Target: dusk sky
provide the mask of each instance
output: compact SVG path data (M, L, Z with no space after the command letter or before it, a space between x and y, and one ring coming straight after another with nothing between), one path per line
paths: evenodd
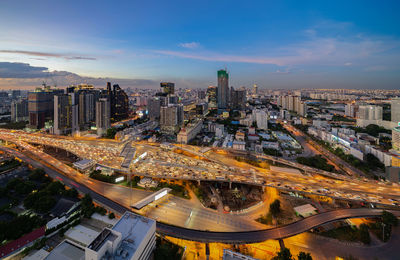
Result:
M237 87L243 85L248 87L255 83L264 88L363 88L395 89L400 87L400 1L326 1L150 1L31 1L1 0L0 5L0 88L37 87L44 81L61 86L80 83L91 83L102 87L108 78L124 87L158 87L159 81L174 81L178 87L205 87L216 84L216 70L227 67L230 73L230 85Z

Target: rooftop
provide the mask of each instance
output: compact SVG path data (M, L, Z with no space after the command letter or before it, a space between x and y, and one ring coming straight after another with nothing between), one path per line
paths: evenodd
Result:
M64 241L51 251L51 253L44 259L47 260L84 260L85 258L85 250L73 244L69 241L68 240L64 240Z

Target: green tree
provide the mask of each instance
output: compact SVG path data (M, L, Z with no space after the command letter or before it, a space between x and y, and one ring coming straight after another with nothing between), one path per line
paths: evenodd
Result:
M294 259L289 249L288 248L284 248L279 251L277 255L272 258L272 260L294 260Z
M114 219L115 218L115 214L112 212L108 215L109 219Z
M311 253L300 252L298 255L298 260L312 260L312 258L310 254Z
M273 217L276 217L281 211L280 205L280 201L277 199L272 203L270 205L269 212L271 213Z
M370 244L371 241L368 227L366 224L361 224L359 228L359 237L361 242L365 244Z
M387 211L383 211L381 216L383 223L387 225L396 226L398 225L398 221L397 217L390 212Z

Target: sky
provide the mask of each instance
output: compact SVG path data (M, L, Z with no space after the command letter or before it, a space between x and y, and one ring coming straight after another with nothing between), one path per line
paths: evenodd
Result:
M0 5L0 89L39 87L43 81L50 85L66 86L71 84L88 83L103 87L106 81L118 82L122 87L157 88L160 81L173 81L178 88L203 88L216 84L217 69L227 68L230 74L230 86L252 86L255 82L259 87L272 89L319 88L400 89L400 1L343 1L339 0L333 1L238 1L234 0L168 1L93 1L1 0Z

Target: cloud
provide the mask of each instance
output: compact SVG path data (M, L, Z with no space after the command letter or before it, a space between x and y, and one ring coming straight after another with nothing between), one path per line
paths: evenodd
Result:
M180 43L179 46L187 49L195 49L199 47L201 45L197 42L190 42L186 43Z
M0 53L16 54L32 56L39 57L58 58L63 58L67 60L96 60L96 58L92 57L79 56L67 54L52 53L42 52L31 51L17 50L0 50Z
M343 65L346 66L351 66L353 64L351 62L347 62Z
M31 89L40 86L44 80L48 84L56 84L59 86L66 86L74 84L79 84L83 83L92 84L96 87L105 87L107 82L117 83L124 88L130 87L135 88L159 88L160 81L149 79L129 79L105 77L91 77L79 75L75 73L66 71L51 71L46 67L31 66L30 64L24 63L0 62L0 89L20 88ZM207 82L203 82L178 78L169 78L164 80L175 82L177 86L184 88L187 87L198 88L207 85Z

